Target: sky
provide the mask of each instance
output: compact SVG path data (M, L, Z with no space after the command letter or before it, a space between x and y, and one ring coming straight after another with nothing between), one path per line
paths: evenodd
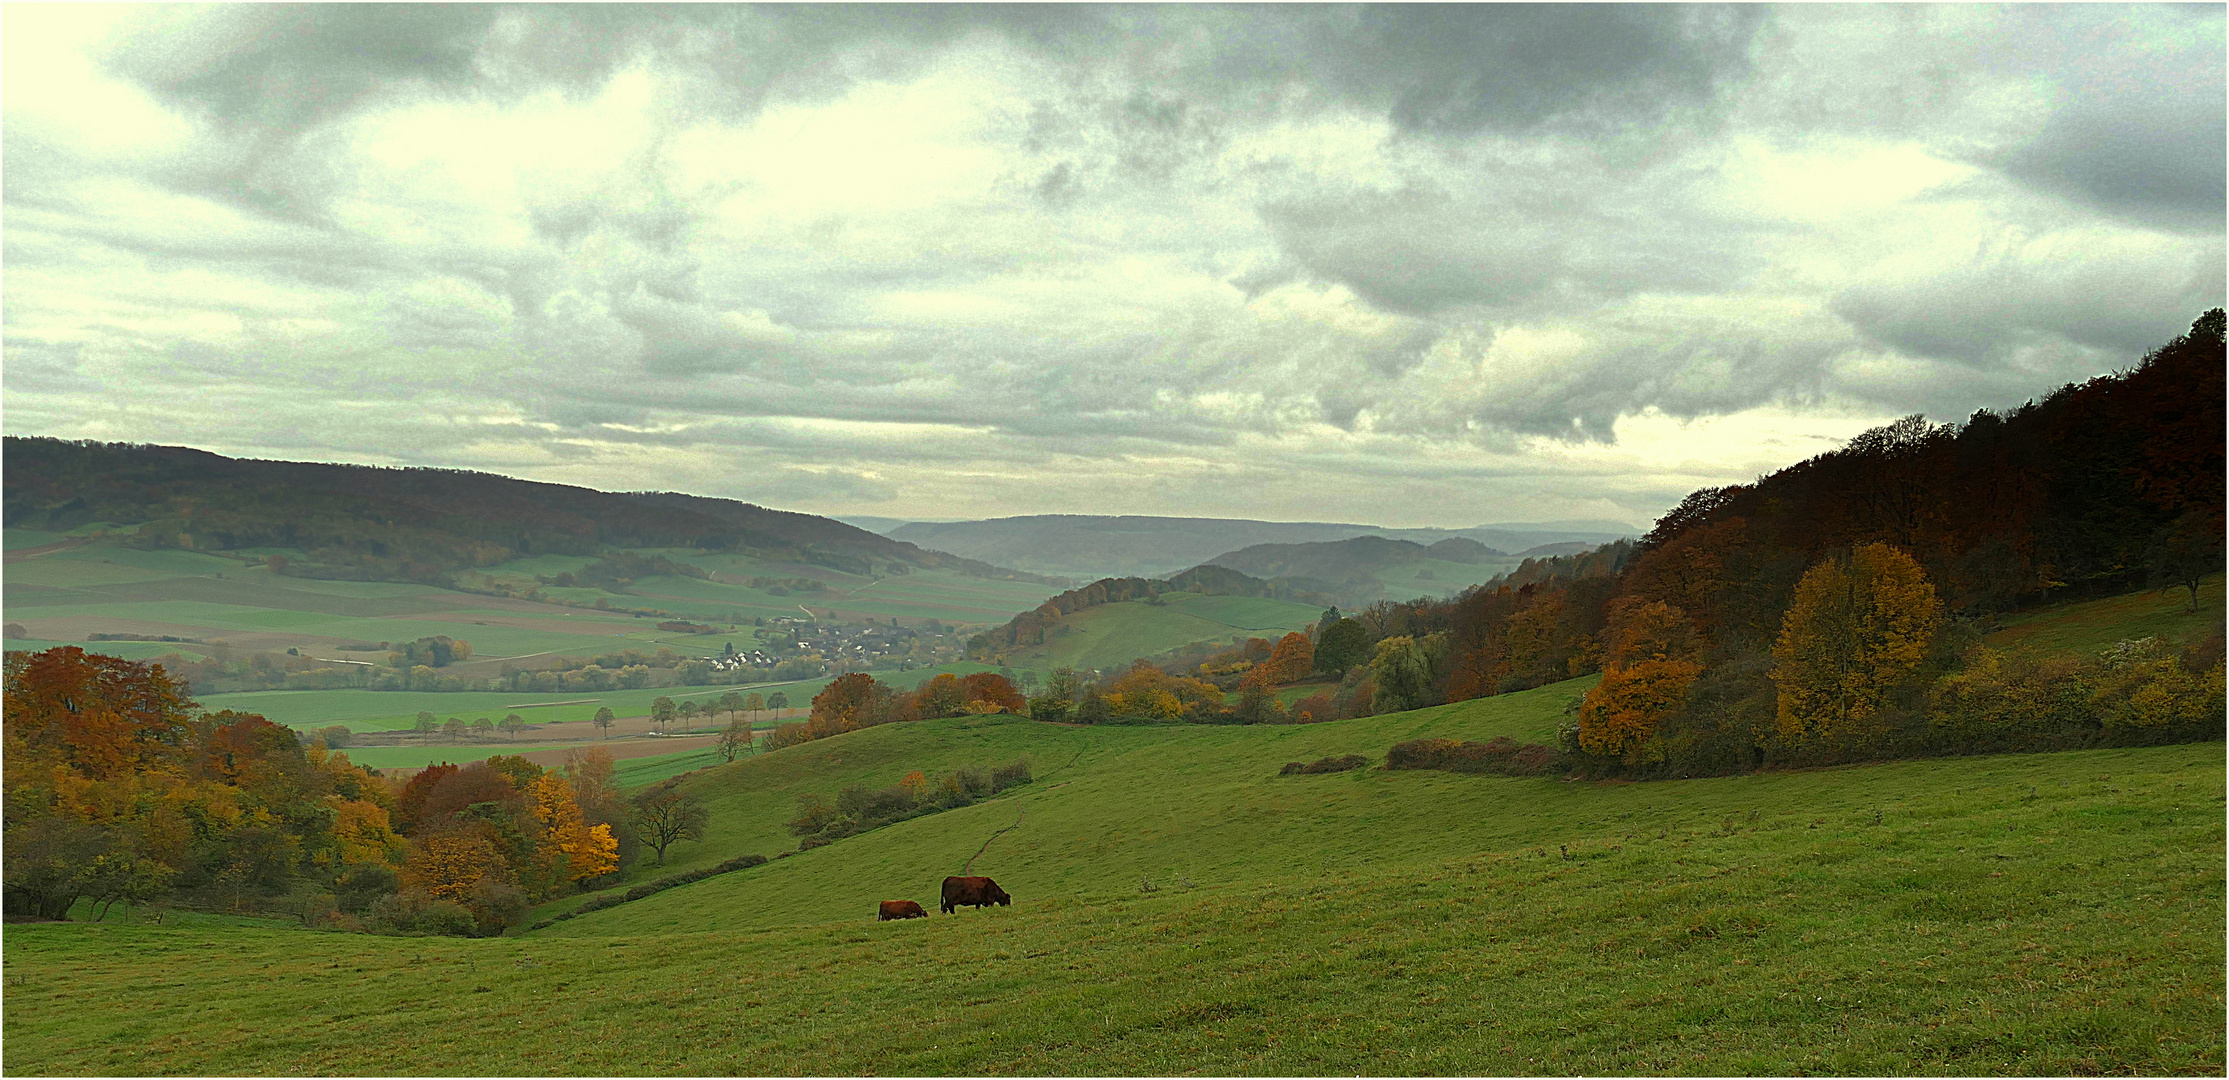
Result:
M677 490L817 513L944 520L1040 513L1151 514L1440 526L1585 518L1646 524L1696 487L1749 481L1910 412L1948 423L2133 363L2225 297L2223 6L725 6L10 6L0 9L0 428L10 434L190 445L237 456L466 468L612 490Z

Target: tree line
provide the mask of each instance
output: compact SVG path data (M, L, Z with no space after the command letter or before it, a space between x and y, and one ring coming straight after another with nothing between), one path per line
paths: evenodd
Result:
M309 925L397 933L490 934L516 922L528 905L607 882L650 849L662 861L670 844L702 837L707 815L702 803L663 784L626 797L615 786L613 760L599 748L575 754L562 770L548 770L516 756L431 766L400 785L350 761L345 753L252 714L202 711L161 666L62 648L8 654L4 672L5 807L4 890L7 917L61 919L83 904L98 919L115 903L161 902L203 910L286 913Z

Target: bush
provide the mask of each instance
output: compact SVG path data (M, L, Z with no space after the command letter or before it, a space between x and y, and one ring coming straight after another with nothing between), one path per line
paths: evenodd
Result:
M1280 775L1315 774L1349 771L1367 767L1371 759L1364 755L1349 754L1338 757L1325 757L1312 763L1290 762L1281 769Z
M994 792L1001 791L1032 782L1031 766L1028 758L1020 758L1009 764L994 769L991 775L991 787Z
M800 852L831 844L834 840L825 834L816 834L803 837L800 841L796 850Z
M1498 736L1484 743L1464 742L1443 738L1420 739L1398 744L1389 749L1386 768L1391 769L1429 769L1463 773L1514 776L1537 776L1566 769L1570 763L1562 750L1538 744L1524 745L1506 737Z

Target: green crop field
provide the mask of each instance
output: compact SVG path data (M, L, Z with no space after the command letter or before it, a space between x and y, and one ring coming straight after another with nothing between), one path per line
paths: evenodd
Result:
M986 717L874 728L691 774L687 784L715 799L716 838L675 848L672 870L742 847L773 853L785 796L929 768L1033 756L1036 780L984 804L913 820L507 939L392 939L247 926L17 925L5 930L9 1067L42 1074L253 1073L1214 1074L1459 1073L2219 1074L2223 1066L2224 768L2220 744L1999 756L1662 783L1599 784L1382 771L1278 777L1282 761L1383 746L1418 734L1539 736L1558 721L1577 684L1411 713L1301 727L1068 727ZM875 902L907 896L933 906L937 882L981 849L974 866L1016 895L1014 907L877 925Z
M1287 601L1171 592L1160 597L1161 604L1133 601L1088 608L1065 617L1054 637L1041 645L1014 651L1009 662L1034 668L1121 669L1138 657L1160 654L1196 641L1232 641L1249 637L1275 638L1313 625L1322 616L1321 608Z

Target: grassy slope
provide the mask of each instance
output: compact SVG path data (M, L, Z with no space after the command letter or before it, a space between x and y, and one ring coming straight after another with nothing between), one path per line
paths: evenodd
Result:
M1293 828L1313 833L1297 868L1226 881L1212 867L1229 836L1198 835L1192 891L1167 879L1153 895L1088 865L1124 859L1124 841L1150 844L1164 822L1147 812L1067 851L994 848L983 866L1018 896L1015 908L873 924L872 902L893 894L878 867L929 836L869 852L877 833L573 921L682 909L770 929L471 941L374 938L261 929L10 926L6 931L9 1067L24 1073L1022 1073L2094 1073L2221 1073L2223 772L2219 745L1902 763L1799 774L1616 787L1414 774L1256 779L1255 787L1317 791ZM1356 811L1391 829L1411 802L1435 806L1436 857L1389 857ZM753 920L752 908L791 908L776 873L826 878L832 904L803 918ZM1058 816L1050 804L1064 790L1034 790L982 817L1037 800L1017 837ZM1044 870L1059 857L1106 885L1063 889ZM1237 827L1257 833L1274 825L1241 812ZM967 810L888 829L891 838Z
M1274 638L1312 625L1322 616L1321 608L1286 601L1177 593L1164 596L1161 605L1135 601L1092 607L1064 618L1061 625L1075 632L1057 635L1045 644L1012 653L1010 663L1038 668L1121 669L1138 657L1156 655L1200 640L1227 640L1255 636Z
M2201 582L2198 612L2185 612L2189 593L2179 589L2164 592L2153 590L2054 606L2008 616L1986 640L1993 646L2023 646L2055 651L2097 653L2124 639L2157 636L2178 645L2222 631L2224 623L2224 589L2222 576L2216 575Z

